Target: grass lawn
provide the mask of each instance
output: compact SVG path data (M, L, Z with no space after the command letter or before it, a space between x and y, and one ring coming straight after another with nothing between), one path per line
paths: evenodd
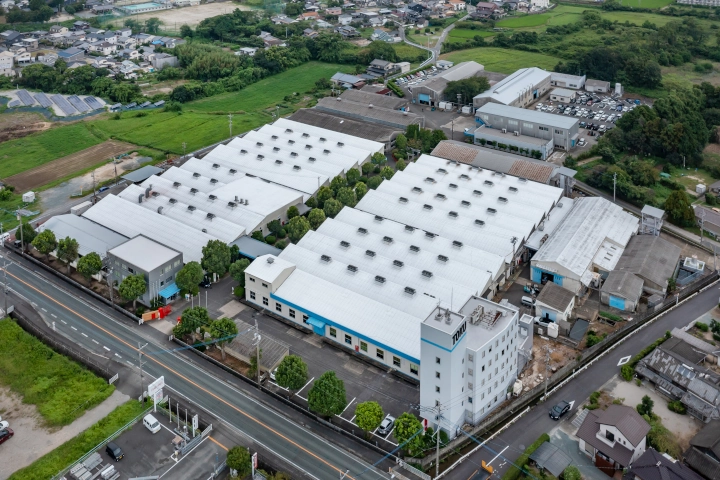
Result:
M427 35L421 34L417 35L415 34L411 35L407 35L407 38L411 41L419 45L427 47L428 45L428 38L430 47L432 47L435 45L441 34L441 32L434 33L434 31L431 35Z
M473 60L483 65L487 71L510 74L521 68L529 67L533 66L550 70L561 60L559 58L547 55L523 51L489 47L480 47L444 54L441 58L449 60L456 63Z
M133 400L119 406L106 417L77 436L37 460L27 467L17 471L10 476L10 480L34 480L51 478L59 472L72 464L111 435L141 414L145 411L140 402Z
M513 28L534 27L546 24L548 20L557 15L554 13L543 13L545 14L527 15L519 15L514 17L503 19L496 23L496 27L509 28Z
M100 143L107 139L102 133L89 127L88 123L81 122L73 124L55 127L48 130L18 139L3 142L0 155L0 178L4 178L30 169L56 159L76 152Z
M485 38L494 36L498 32L494 32L486 30L481 30L463 29L455 28L449 32L449 38L453 39L457 38L464 39L472 39L476 36L479 36Z
M426 51L403 42L394 44L392 45L401 61L409 61L412 63L416 61L422 57L423 60L428 58L429 53ZM347 69L347 65L343 68Z
M24 403L36 405L41 416L48 425L55 426L67 425L80 416L87 410L102 402L114 391L114 386L68 358L57 353L24 330L11 319L0 320L0 343L3 347L0 351L0 382L22 396Z
M674 0L619 0L621 5L626 6L646 8L655 9L659 9L673 3Z
M671 66L667 67L661 67L664 82L671 81L671 82L699 84L703 82L708 82L716 86L720 85L720 62L711 62L714 68L712 72L705 74L694 71L694 63L689 63L675 67ZM704 63L708 61L703 59L700 61Z
M671 176L671 179L681 184L690 190L695 191L696 186L701 183L708 186L717 181L710 173L702 168L686 168L688 169L677 168Z

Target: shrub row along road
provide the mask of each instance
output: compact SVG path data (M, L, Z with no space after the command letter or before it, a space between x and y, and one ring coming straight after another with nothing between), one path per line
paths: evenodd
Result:
M562 401L574 402L572 410L564 416L562 421L571 422L579 408L588 397L619 373L621 360L636 354L675 327L681 328L718 305L718 282L709 287L659 318L634 334L572 380L552 394L545 403L540 403L524 416L470 457L445 478L467 479L478 468L482 460L488 462L495 458L492 464L499 473L498 479L507 468L515 468L508 462L514 462L522 453L525 448L530 445L543 433L550 432L558 423L549 418L549 409L555 404ZM588 465L580 466L581 472L587 468L593 468L588 457Z
M67 290L42 274L23 266L25 261L5 250L2 256L13 261L6 271L11 290L24 297L49 323L55 322L56 331L86 349L129 367L137 367L138 345L148 343L144 350L144 370L154 378L164 376L167 388L179 393L195 404L202 406L228 424L234 426L282 462L303 473L303 478L324 479L336 479L347 470L347 479L388 479L388 475L373 467L366 461L338 447L348 444L348 440L329 430L323 432L324 438L310 431L315 425L301 426L288 418L299 416L279 402L275 402L274 409L252 398L249 393L255 389L237 379L223 380L199 367L180 352L168 350L170 345L157 330L147 325L141 326L133 325L129 319L88 298L76 290ZM373 462L380 459L381 455L351 443L354 452ZM135 388L132 394L137 397L140 388Z

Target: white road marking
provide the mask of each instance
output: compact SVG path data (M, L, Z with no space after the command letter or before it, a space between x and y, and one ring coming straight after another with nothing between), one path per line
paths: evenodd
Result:
M509 448L509 445L508 445L495 456L491 461L486 464L489 465L500 456L503 452Z
M347 409L356 399L356 396L354 399L349 402L345 408L342 413L344 413Z
M630 361L631 357L632 356L625 356L620 359L617 365L617 366L621 366L626 364Z
M60 320L62 323L67 325L67 322L63 320Z
M574 406L575 401L573 400L569 402L568 402L570 406L570 409L571 411Z
M81 331L81 335L82 335L87 338L88 338L88 335L82 332Z
M130 361L128 360L126 361L129 365L134 366L134 364Z
M116 356L121 359L123 358L117 353L115 353L115 357Z
M47 309L43 308L41 308L42 311L47 313Z
M99 345L99 341L98 343L95 339L91 339L94 343Z
M298 394L305 388L313 381L315 377L311 378L297 393Z
M77 331L77 328L73 326L70 327L70 328L76 331Z
M108 351L110 351L110 348L109 348L105 346L103 346L104 349Z
M37 303L33 302L31 302L31 304L33 307L37 307L38 305Z
M58 317L54 314L52 314L50 315L54 318L56 318Z

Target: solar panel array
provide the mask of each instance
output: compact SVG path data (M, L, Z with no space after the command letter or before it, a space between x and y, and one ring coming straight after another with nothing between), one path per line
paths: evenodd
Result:
M13 107L20 106L23 104L18 100L13 100L8 103L8 107L12 108Z
M62 96L56 94L51 97L52 101L67 115L73 115L79 112Z
M76 109L80 112L83 113L91 110L91 108L77 96L75 95L71 95L73 96L68 96L67 99L70 103Z
M52 103L45 93L40 92L34 95L35 100L39 103L42 107L47 108L52 106Z
M104 107L103 106L95 97L89 96L85 98L85 103L93 110L101 109Z
M20 100L23 104L27 106L31 106L35 104L35 100L33 98L27 91L23 89L24 90L19 90L17 91L17 95Z

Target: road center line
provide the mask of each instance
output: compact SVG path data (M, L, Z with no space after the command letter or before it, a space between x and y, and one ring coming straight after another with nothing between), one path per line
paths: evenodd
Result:
M95 339L91 339L94 343L99 345L99 341L98 343Z
M82 332L81 331L81 335L82 335L87 338L88 338L88 335Z
M77 328L73 326L70 327L70 328L76 331L77 331Z

